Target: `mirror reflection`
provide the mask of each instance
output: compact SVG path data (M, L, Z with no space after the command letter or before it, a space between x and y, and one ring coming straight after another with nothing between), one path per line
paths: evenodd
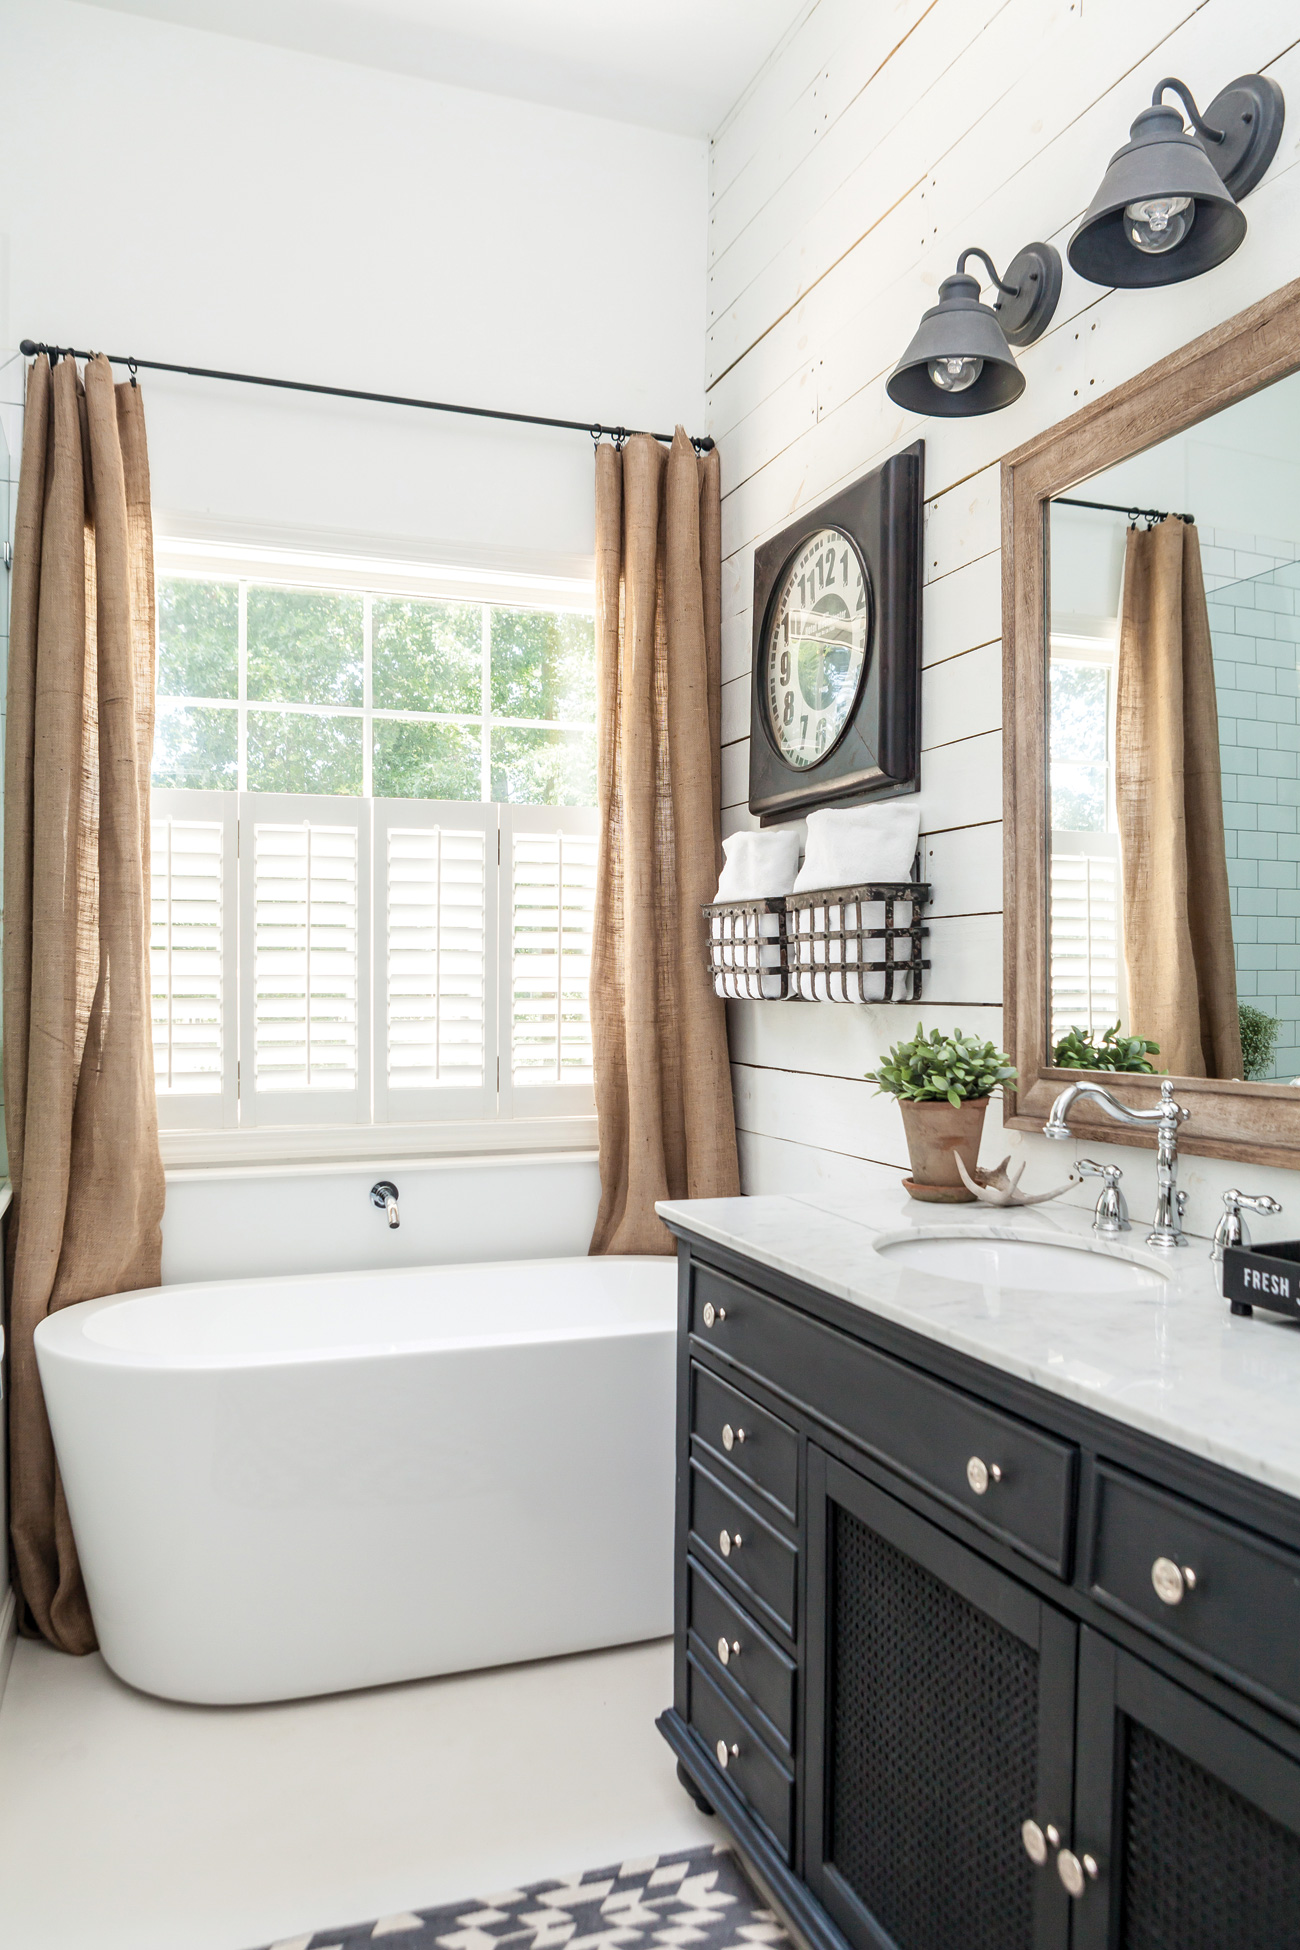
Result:
M1300 378L1297 374L1080 485L1051 503L1048 722L1050 829L1050 1036L1056 1066L1300 1084L1300 723Z

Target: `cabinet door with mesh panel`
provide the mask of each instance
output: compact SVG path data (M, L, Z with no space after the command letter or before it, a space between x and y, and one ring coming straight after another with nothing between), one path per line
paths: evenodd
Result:
M1071 1908L1046 1835L1068 1831L1072 1796L1076 1628L1073 1622L894 1497L813 1448L809 1471L807 1783L805 1814L805 1878L852 1943L870 1950L1064 1950Z
M1086 1627L1080 1642L1078 1764L1074 1850L1097 1874L1087 1876L1075 1907L1073 1950L1300 1950L1300 1765L1293 1728L1281 1729L1276 1747Z

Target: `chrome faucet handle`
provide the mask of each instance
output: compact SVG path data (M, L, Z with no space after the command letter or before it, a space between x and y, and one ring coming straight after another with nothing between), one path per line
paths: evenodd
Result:
M1099 1176L1105 1181L1096 1205L1092 1229L1100 1235L1110 1237L1131 1229L1130 1218L1126 1200L1119 1188L1119 1182L1123 1175L1122 1168L1112 1164L1101 1164L1093 1159L1076 1159L1076 1169L1080 1177Z
M370 1194L371 1203L378 1208L385 1211L389 1229L398 1229L400 1222L398 1202L399 1195L397 1187L391 1181L381 1180L371 1187Z
M1219 1290L1222 1295L1224 1254L1228 1245L1247 1249L1251 1242L1249 1230L1241 1215L1243 1208L1264 1216L1280 1214L1283 1208L1278 1200L1269 1195L1248 1195L1234 1188L1222 1193L1224 1210L1215 1231L1210 1256L1216 1267L1216 1277Z

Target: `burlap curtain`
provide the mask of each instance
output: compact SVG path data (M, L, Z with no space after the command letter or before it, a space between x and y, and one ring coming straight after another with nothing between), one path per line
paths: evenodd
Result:
M4 1107L14 1201L9 1225L9 1442L13 1555L26 1627L71 1653L93 1650L95 1638L52 1447L34 1353L33 1332L46 1313L85 1298L158 1283L163 1190L152 1073L148 960L148 786L153 730L154 601L148 465L141 394L131 383L116 387L103 357L87 363L84 390L72 360L51 368L43 356L30 368L16 527L7 712L4 861Z
M715 893L720 853L720 495L717 451L699 458L680 427L667 454L651 436L633 436L622 452L603 444L596 454L596 522L599 850L592 974L592 1016L602 1193L592 1253L668 1253L674 1242L653 1209L657 1198L733 1196L739 1187L724 1008L708 978L702 905Z
M1213 660L1197 532L1191 524L1169 518L1144 531L1133 527L1127 537L1117 678L1116 800L1121 849L1124 950L1128 982L1130 1031L1159 1043L1158 1067L1174 1075L1229 1078L1242 1076L1234 949L1226 858L1220 752Z

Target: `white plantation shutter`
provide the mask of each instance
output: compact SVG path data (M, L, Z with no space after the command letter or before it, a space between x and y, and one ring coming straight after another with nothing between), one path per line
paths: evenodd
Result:
M241 906L241 1123L369 1122L370 804L357 798L242 793L239 797Z
M1051 1035L1054 1044L1075 1025L1099 1034L1126 1014L1126 988L1122 958L1118 842L1116 834L1052 832L1050 896L1051 936Z
M496 1115L497 1029L496 1013L498 809L493 805L379 800L374 802L376 983L377 987L375 1109L378 1122L406 1122Z
M503 1058L502 1111L520 1115L571 1114L593 1104L592 1053L589 1008L590 970L595 888L597 814L594 809L511 805L501 808L501 905L503 938L508 944L508 966L503 968L501 1006Z
M160 1126L167 1128L214 1127L236 1123L236 822L233 795L217 792L157 792L152 803L150 952L154 1065Z

